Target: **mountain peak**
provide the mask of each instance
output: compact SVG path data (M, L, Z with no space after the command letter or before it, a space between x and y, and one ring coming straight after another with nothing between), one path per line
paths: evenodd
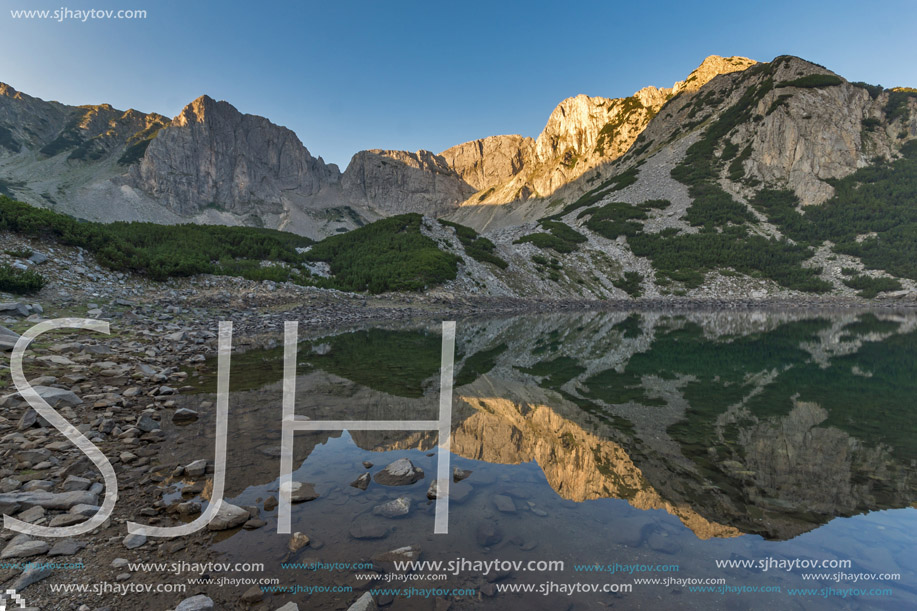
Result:
M234 111L238 112L232 105L227 102L218 102L209 96L204 94L194 100L185 106L175 119L176 124L182 126L194 123L201 123L205 122L207 115L213 112L218 108L224 106Z
M690 73L686 79L675 84L672 89L672 93L676 94L685 91L695 91L717 76L729 73L742 71L758 63L754 60L745 57L737 56L724 57L717 55L710 55L704 59L698 67Z

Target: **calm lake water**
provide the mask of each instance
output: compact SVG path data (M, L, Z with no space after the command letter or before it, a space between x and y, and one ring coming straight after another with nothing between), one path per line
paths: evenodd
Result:
M436 433L399 431L296 433L293 479L314 484L320 498L293 506L293 530L308 534L313 544L293 554L287 550L289 536L276 534L276 510L265 511L262 502L278 492L282 349L234 354L232 364L227 500L240 506L259 506L265 528L220 533L214 547L230 561L260 561L281 584L326 588L325 592L273 595L271 609L291 599L305 608L346 608L368 589L473 589L474 595L448 596L453 609L888 609L917 607L917 509L917 405L917 316L851 312L810 315L772 312L663 314L645 313L538 315L457 323L451 464L472 474L453 488L448 535L433 535L434 504L426 495L436 473ZM438 320L427 325L367 328L303 339L299 353L296 412L311 419L393 420L438 418L441 339ZM480 567L449 573L445 579L407 577L387 562L375 562L378 580L358 579L370 571L283 568L282 563L357 563L402 546L419 546L422 560L523 561L522 569L482 574ZM374 474L398 458L409 458L426 476L410 486L389 487L373 481L365 492L348 485L365 471ZM213 420L211 415L184 429L187 442L175 444L175 459L212 458ZM377 602L393 609L446 609L443 597L404 596L377 592ZM195 379L202 393L183 398L191 406L213 398L215 364ZM402 496L410 502L410 513L397 519L375 515L372 508ZM563 561L564 570L524 570L530 561ZM620 591L563 593L566 588L596 586ZM527 584L536 589L530 593L499 591ZM826 563L825 567L803 568L809 562ZM380 538L356 538L363 530ZM447 571L417 570L416 576Z

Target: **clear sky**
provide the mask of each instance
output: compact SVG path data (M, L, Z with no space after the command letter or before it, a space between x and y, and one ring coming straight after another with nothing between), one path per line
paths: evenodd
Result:
M74 104L105 103L175 116L185 104L204 93L293 129L312 153L344 167L354 152L368 148L442 150L460 142L495 134L516 133L536 137L556 103L577 93L621 98L646 85L668 86L684 77L709 54L741 55L765 62L780 54L794 54L823 65L849 79L881 84L917 86L917 44L914 40L917 0L896 0L877 3L838 1L626 2L375 1L335 0L312 2L173 0L3 0L0 15L0 80L34 96ZM13 20L10 9L145 9L146 20Z

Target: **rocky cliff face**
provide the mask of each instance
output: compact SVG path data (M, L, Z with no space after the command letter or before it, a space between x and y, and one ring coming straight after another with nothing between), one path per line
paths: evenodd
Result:
M63 126L69 114L67 108L57 103L43 101L23 93L4 83L0 83L0 131L0 157L19 153L24 146L38 148L51 141Z
M500 135L472 141L448 149L440 154L452 169L476 190L481 191L509 180L521 172L526 162L533 155L535 143L533 139L516 135Z
M834 190L827 181L844 177L878 159L893 160L902 143L917 134L916 116L917 98L904 101L901 115L890 122L886 110L892 92L851 83L823 67L795 57L783 56L729 78L719 79L691 92L686 81L681 91L688 93L672 100L658 118L647 127L644 138L649 149L668 144L694 131L702 131L707 120L719 117L728 110L749 103L748 119L735 126L724 138L722 145L738 149L740 159L720 173L725 186L734 193L749 196L762 187L793 189L804 206L822 203L833 195ZM755 95L746 96L753 88Z
M775 85L775 89L757 104L756 113L764 117L757 126L746 125L735 133L734 140L751 143L751 156L745 167L747 176L759 179L769 185L785 185L795 191L803 205L820 204L835 192L825 180L841 178L870 163L876 157L892 159L901 130L891 125L876 129L868 127L871 121L884 122L883 108L887 104L889 93L884 91L874 98L866 89L841 79L838 85L813 88ZM774 62L773 80L777 85L813 75L837 76L821 67L797 58Z
M337 169L312 156L292 131L274 124L264 118L241 113L226 102L218 102L207 96L202 96L188 105L150 144L140 163L132 169L127 183L151 195L180 216L192 216L211 206L238 215L281 214L296 202L317 195L322 189L339 182Z
M757 62L746 58L710 56L683 81L676 83L670 88L647 87L626 98L613 99L580 95L562 101L551 114L544 129L535 141L519 136L501 136L474 141L453 147L442 153L455 171L482 193L470 199L467 204L499 204L536 197L547 197L596 166L616 159L625 153L668 99L682 92L694 92L718 75L743 70Z
M443 157L422 150L415 153L377 149L357 153L352 159L341 179L344 192L348 200L359 204L382 216L387 216L418 211L428 215L439 216L450 212L475 191L449 165Z
M151 139L168 121L164 116L131 110L121 111L107 105L71 106L41 100L17 91L8 85L0 84L0 192L37 206L51 207L58 211L93 220L142 220L169 222L168 211L157 205L146 207L126 198L110 180L125 173L129 164L139 159Z
M581 95L565 99L552 111L539 137L495 136L454 146L441 153L369 150L356 153L344 174L309 151L292 131L204 96L191 103L174 119L101 105L76 107L39 100L0 83L0 191L28 202L92 220L146 220L163 223L194 222L254 225L279 228L319 238L392 214L407 212L450 217L479 229L518 227L547 215L637 163L644 164L637 187L615 196L637 204L651 197L670 199L680 209L691 205L681 186L668 175L689 145L754 87L755 93L747 117L721 138L713 155L720 157L730 150L731 162L717 163L723 189L744 201L762 187L793 189L804 206L822 203L834 193L830 182L880 159L895 159L902 144L917 136L917 94L891 105L893 92L846 82L824 68L794 57L781 57L765 65L746 58L710 56L685 79L668 88L647 87L626 98L614 99ZM805 78L836 78L836 83L817 87ZM680 227L677 217L659 222L659 230ZM605 245L603 249L619 261L627 256Z
M160 115L118 110L108 105L74 107L42 101L0 83L0 191L27 202L93 220L144 220L163 223L190 222L252 225L283 229L318 238L388 215L409 212L437 215L447 213L474 192L449 166L444 159L429 152L367 151L356 154L346 173L312 155L293 132L262 117L242 113L228 103L203 96L189 104L171 121Z
M118 110L107 104L72 107L55 102L46 102L18 91L8 85L0 83L0 133L4 134L0 139L0 154L10 155L32 151L37 153L36 158L40 160L48 159L66 152L69 161L99 161L121 151L128 143L153 134L168 122L162 115L142 113L132 109L125 111Z

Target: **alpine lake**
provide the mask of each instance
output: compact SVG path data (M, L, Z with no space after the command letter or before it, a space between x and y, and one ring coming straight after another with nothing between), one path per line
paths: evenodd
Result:
M310 544L291 552L289 535L277 534L277 509L264 502L279 495L283 348L232 352L231 363L226 502L258 508L265 527L217 532L212 548L224 561L265 563L264 577L316 589L273 599L298 602L304 608L345 609L365 591L373 591L377 605L394 609L917 609L917 418L917 313L842 310L826 312L589 312L457 321L450 466L471 473L450 485L448 534L434 534L434 503L427 495L437 471L437 431L325 431L295 433L293 480L312 484L319 498L292 506L292 531L308 534ZM299 342L295 409L298 417L319 420L437 420L440 407L441 321L395 326L364 327L310 334ZM200 392L181 398L202 417L180 430L169 428L175 458L213 460L214 412L199 406L215 399L216 361L193 379ZM364 490L350 483L405 457L425 474L411 485L389 486L372 479ZM392 558L443 561L443 569L398 570ZM378 507L403 498L397 518ZM175 481L169 494L179 500L183 482ZM407 597L385 589L428 591ZM470 590L466 595L440 595L452 589Z

